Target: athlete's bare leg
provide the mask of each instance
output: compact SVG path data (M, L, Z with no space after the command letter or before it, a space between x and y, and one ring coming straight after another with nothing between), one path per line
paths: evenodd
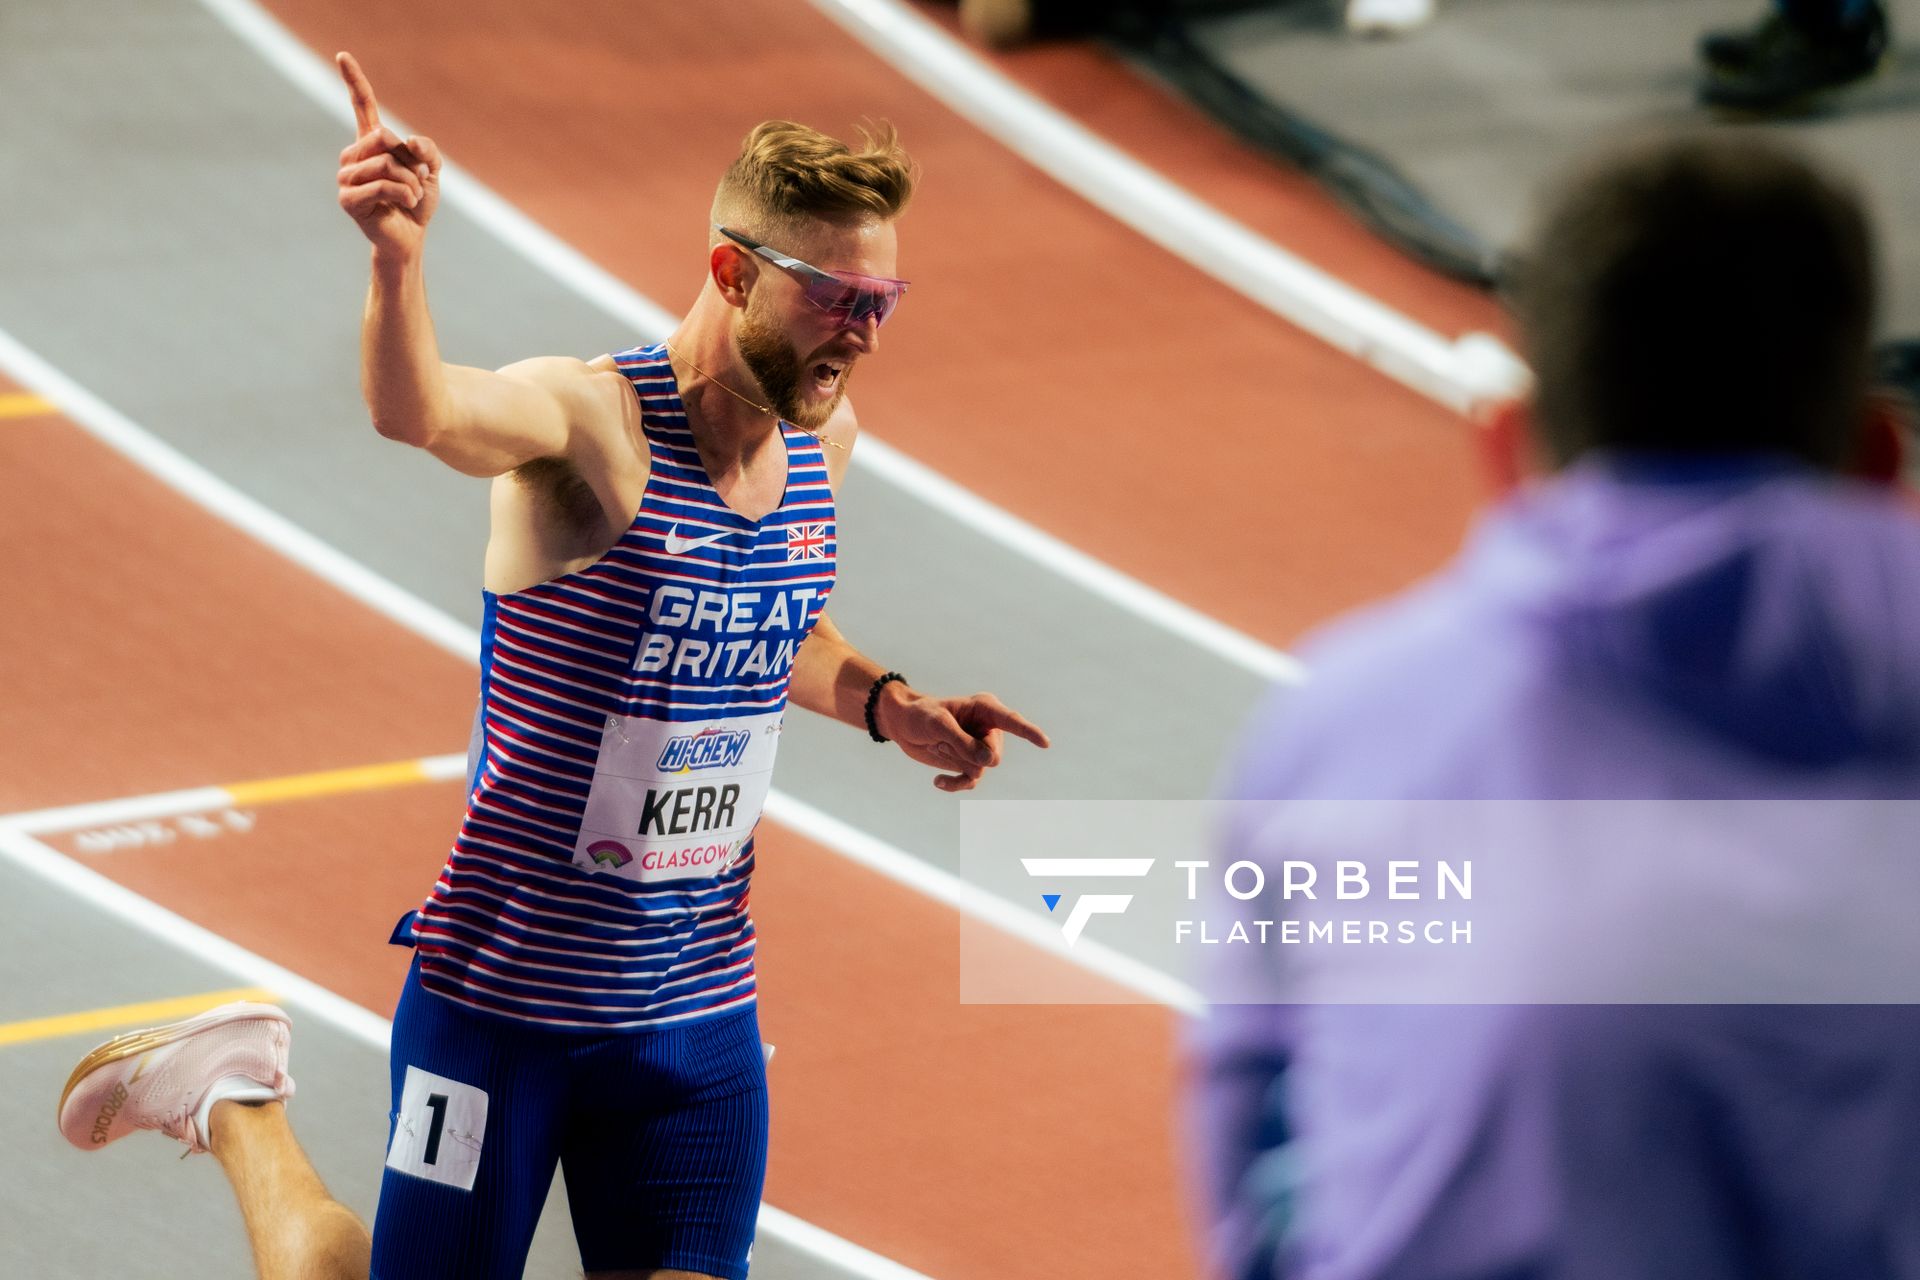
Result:
M330 1196L294 1136L282 1103L247 1104L223 1100L214 1105L207 1120L211 1150L223 1167L238 1199L261 1280L367 1280L370 1272L371 1235L356 1214Z
M587 1273L587 1280L721 1280L704 1273L696 1273L682 1270L651 1269L647 1270L599 1271Z
M283 1103L295 1088L288 1072L291 1027L287 1013L272 1005L239 1000L184 1020L120 1035L89 1051L70 1075L59 1104L60 1132L77 1148L96 1151L138 1130L156 1130L185 1144L190 1152L212 1151L237 1195L261 1280L368 1280L371 1249L370 1232L351 1211L330 1197L289 1127Z

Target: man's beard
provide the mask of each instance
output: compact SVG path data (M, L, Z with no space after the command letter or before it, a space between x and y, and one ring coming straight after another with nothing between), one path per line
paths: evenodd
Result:
M799 354L779 329L755 314L750 304L737 330L737 342L741 355L765 394L769 405L785 420L807 431L817 432L823 428L844 397L851 370L841 372L833 397L825 402L811 402L802 396L803 380L812 378L810 370L802 366Z

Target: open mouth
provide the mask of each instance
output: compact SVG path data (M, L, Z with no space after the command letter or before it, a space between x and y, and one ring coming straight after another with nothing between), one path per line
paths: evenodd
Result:
M812 366L812 377L816 390L822 394L830 394L837 391L848 367L845 363L837 361L822 361Z

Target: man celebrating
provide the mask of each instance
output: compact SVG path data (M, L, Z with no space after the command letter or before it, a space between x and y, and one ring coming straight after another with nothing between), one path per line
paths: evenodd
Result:
M491 373L441 362L426 302L422 247L438 200L440 157L430 138L393 135L358 64L340 54L359 136L341 155L339 202L372 244L372 282L363 329L363 390L377 430L492 483L480 705L465 814L442 876L394 935L417 951L393 1024L391 1141L374 1232L326 1195L285 1121L287 1016L270 1006L240 1005L110 1042L81 1062L61 1102L62 1132L86 1150L139 1128L157 1128L219 1158L236 1188L263 1276L518 1277L557 1162L564 1169L583 1265L591 1276L745 1277L765 1168L768 1115L748 903L754 840L789 702L859 727L937 770L936 787L965 791L1000 761L1005 732L1046 747L1046 735L991 696L933 699L857 652L824 615L836 571L835 493L858 431L846 384L908 286L895 277L896 220L911 195L915 171L888 128L858 151L803 126L775 121L754 128L715 193L706 280L692 310L666 343L591 360L533 358Z

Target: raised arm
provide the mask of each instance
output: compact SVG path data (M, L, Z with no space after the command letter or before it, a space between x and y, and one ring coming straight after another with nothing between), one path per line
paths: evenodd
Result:
M382 124L371 84L350 53L335 59L353 100L358 137L340 156L339 202L372 244L371 282L362 329L362 391L376 428L383 436L426 449L462 473L479 476L500 475L536 458L568 455L574 427L590 403L588 365L574 359L548 358L525 361L495 372L445 363L441 359L426 298L423 264L424 234L438 203L441 156L431 139L417 135L402 140Z

